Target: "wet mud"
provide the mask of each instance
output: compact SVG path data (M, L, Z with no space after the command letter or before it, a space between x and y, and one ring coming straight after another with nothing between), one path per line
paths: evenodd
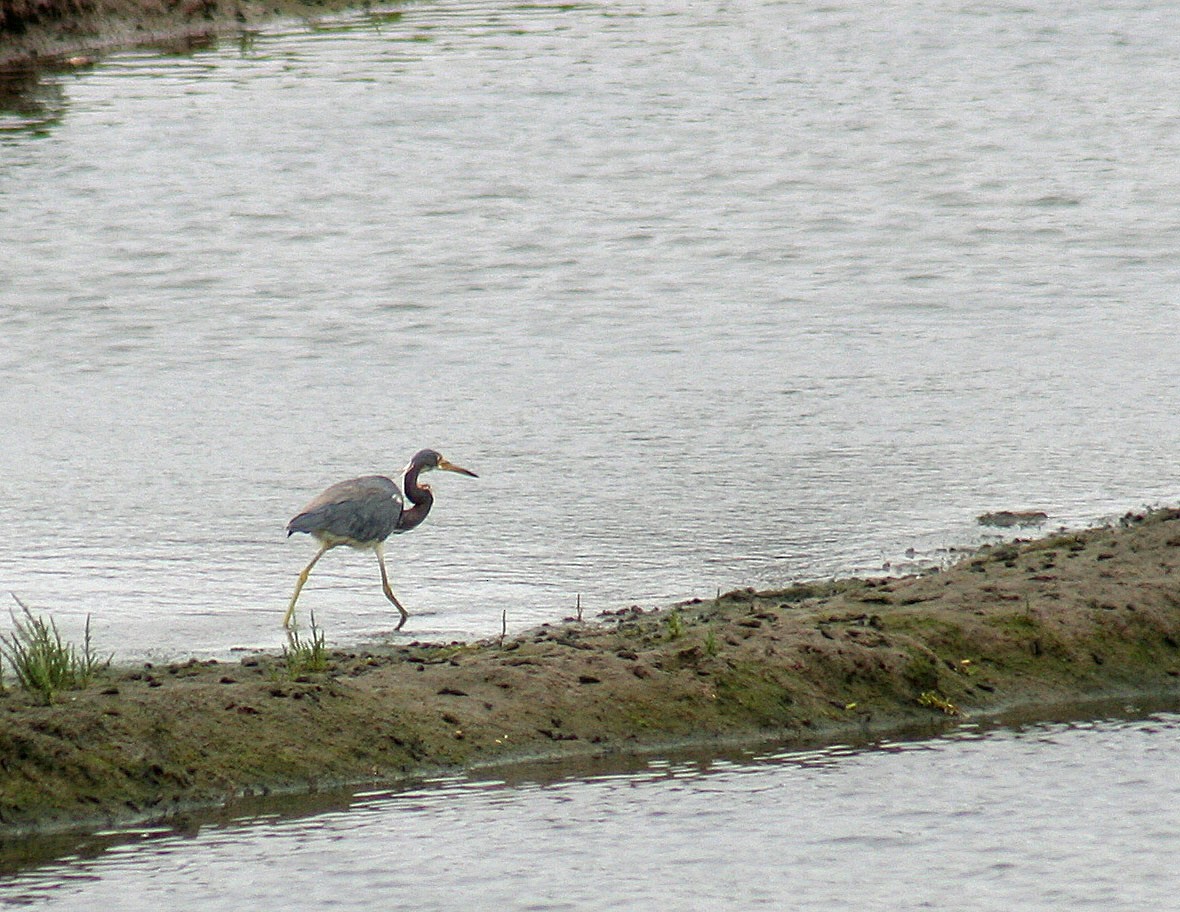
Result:
M906 577L823 581L769 591L742 590L657 611L630 608L583 621L571 619L514 636L469 643L387 645L330 654L326 671L293 675L279 655L253 655L236 662L201 661L111 669L85 690L59 694L51 706L12 688L0 695L0 840L23 834L164 818L257 796L306 793L346 784L388 783L429 772L530 759L621 754L657 747L771 737L807 744L1024 709L1050 718L1073 704L1104 697L1168 698L1180 695L1180 510L1132 516L1106 527L984 548L947 570Z

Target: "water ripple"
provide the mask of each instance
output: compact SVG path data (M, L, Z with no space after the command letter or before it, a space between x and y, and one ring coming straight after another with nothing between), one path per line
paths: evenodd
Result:
M0 85L0 421L10 432L0 453L0 508L7 519L2 585L70 620L96 613L96 634L135 654L278 644L275 622L307 550L281 535L287 516L332 479L396 468L427 443L476 466L479 486L443 485L432 521L397 545L397 581L424 638L492 635L508 600L514 629L565 615L577 594L593 610L894 565L981 540L972 517L991 509L1037 507L1066 524L1175 498L1180 342L1171 327L1179 269L1180 154L1170 98L1180 60L1177 34L1144 4L1084 2L1065 19L1050 3L848 7L743 0L712 11L638 3L500 5L490 1L411 5L275 27L207 47L115 54L80 72L28 74ZM336 640L349 641L388 627L369 564L334 554L304 595Z

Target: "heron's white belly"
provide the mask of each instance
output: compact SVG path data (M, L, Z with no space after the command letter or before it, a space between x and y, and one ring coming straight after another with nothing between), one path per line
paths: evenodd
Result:
M323 531L313 533L314 537L322 544L330 548L344 545L359 550L373 550L381 542L375 541L360 541L344 536L335 535L329 532Z

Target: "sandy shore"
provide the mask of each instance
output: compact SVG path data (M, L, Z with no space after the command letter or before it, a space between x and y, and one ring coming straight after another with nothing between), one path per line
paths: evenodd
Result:
M663 745L770 736L807 743L1024 708L1052 715L1073 703L1108 696L1180 697L1180 510L1127 518L1114 526L986 549L944 572L896 579L828 581L768 592L741 591L652 613L635 611L546 627L516 637L466 644L414 644L332 654L328 671L289 679L278 656L115 669L84 691L62 694L51 707L13 689L0 693L0 841L31 832L159 818L257 795L306 792L344 783L383 782L428 771L527 758L616 753ZM73 65L116 47L206 39L282 16L318 16L359 5L348 0L13 0L0 7L0 66L41 62Z
M278 656L250 657L236 663L197 662L115 669L84 691L63 694L49 707L14 689L0 695L0 839L28 832L158 818L256 795L305 792L345 783L388 782L410 774L526 758L622 752L663 745L766 735L808 743L1022 708L1044 707L1049 717L1068 704L1103 696L1180 697L1180 510L1130 517L1111 527L984 549L945 572L891 579L846 579L765 592L741 591L652 613L633 609L585 622L569 621L505 639L465 644L412 644L333 654L328 671L289 680Z
M280 17L313 18L368 5L360 0L11 0L0 5L0 68L33 64L76 65L89 62L93 56L121 48L159 44L174 48L241 31Z

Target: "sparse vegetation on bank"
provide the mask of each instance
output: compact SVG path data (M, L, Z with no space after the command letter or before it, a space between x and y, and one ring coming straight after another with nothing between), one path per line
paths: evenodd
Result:
M30 608L14 596L22 615L12 614L13 632L0 638L0 687L4 681L3 673L5 662L23 690L37 695L47 705L53 702L54 696L62 691L83 689L110 665L111 657L102 660L92 649L89 615L86 620L83 644L80 648L63 640L52 618L33 614Z
M240 796L316 790L334 784L388 781L433 770L528 758L628 751L660 745L762 735L811 742L915 725L940 726L981 714L1112 696L1180 697L1180 511L1160 511L1105 528L984 549L944 572L900 578L836 580L761 592L741 590L655 612L635 607L476 643L394 645L346 652L328 650L318 627L279 656L109 669L90 686L48 705L34 693L10 689L0 696L0 836L33 830L166 816L187 808L218 805Z
M326 672L330 666L325 632L317 626L313 612L310 617L310 639L300 636L298 625L294 625L287 631L288 642L283 648L281 665L286 678L296 680L306 675Z

